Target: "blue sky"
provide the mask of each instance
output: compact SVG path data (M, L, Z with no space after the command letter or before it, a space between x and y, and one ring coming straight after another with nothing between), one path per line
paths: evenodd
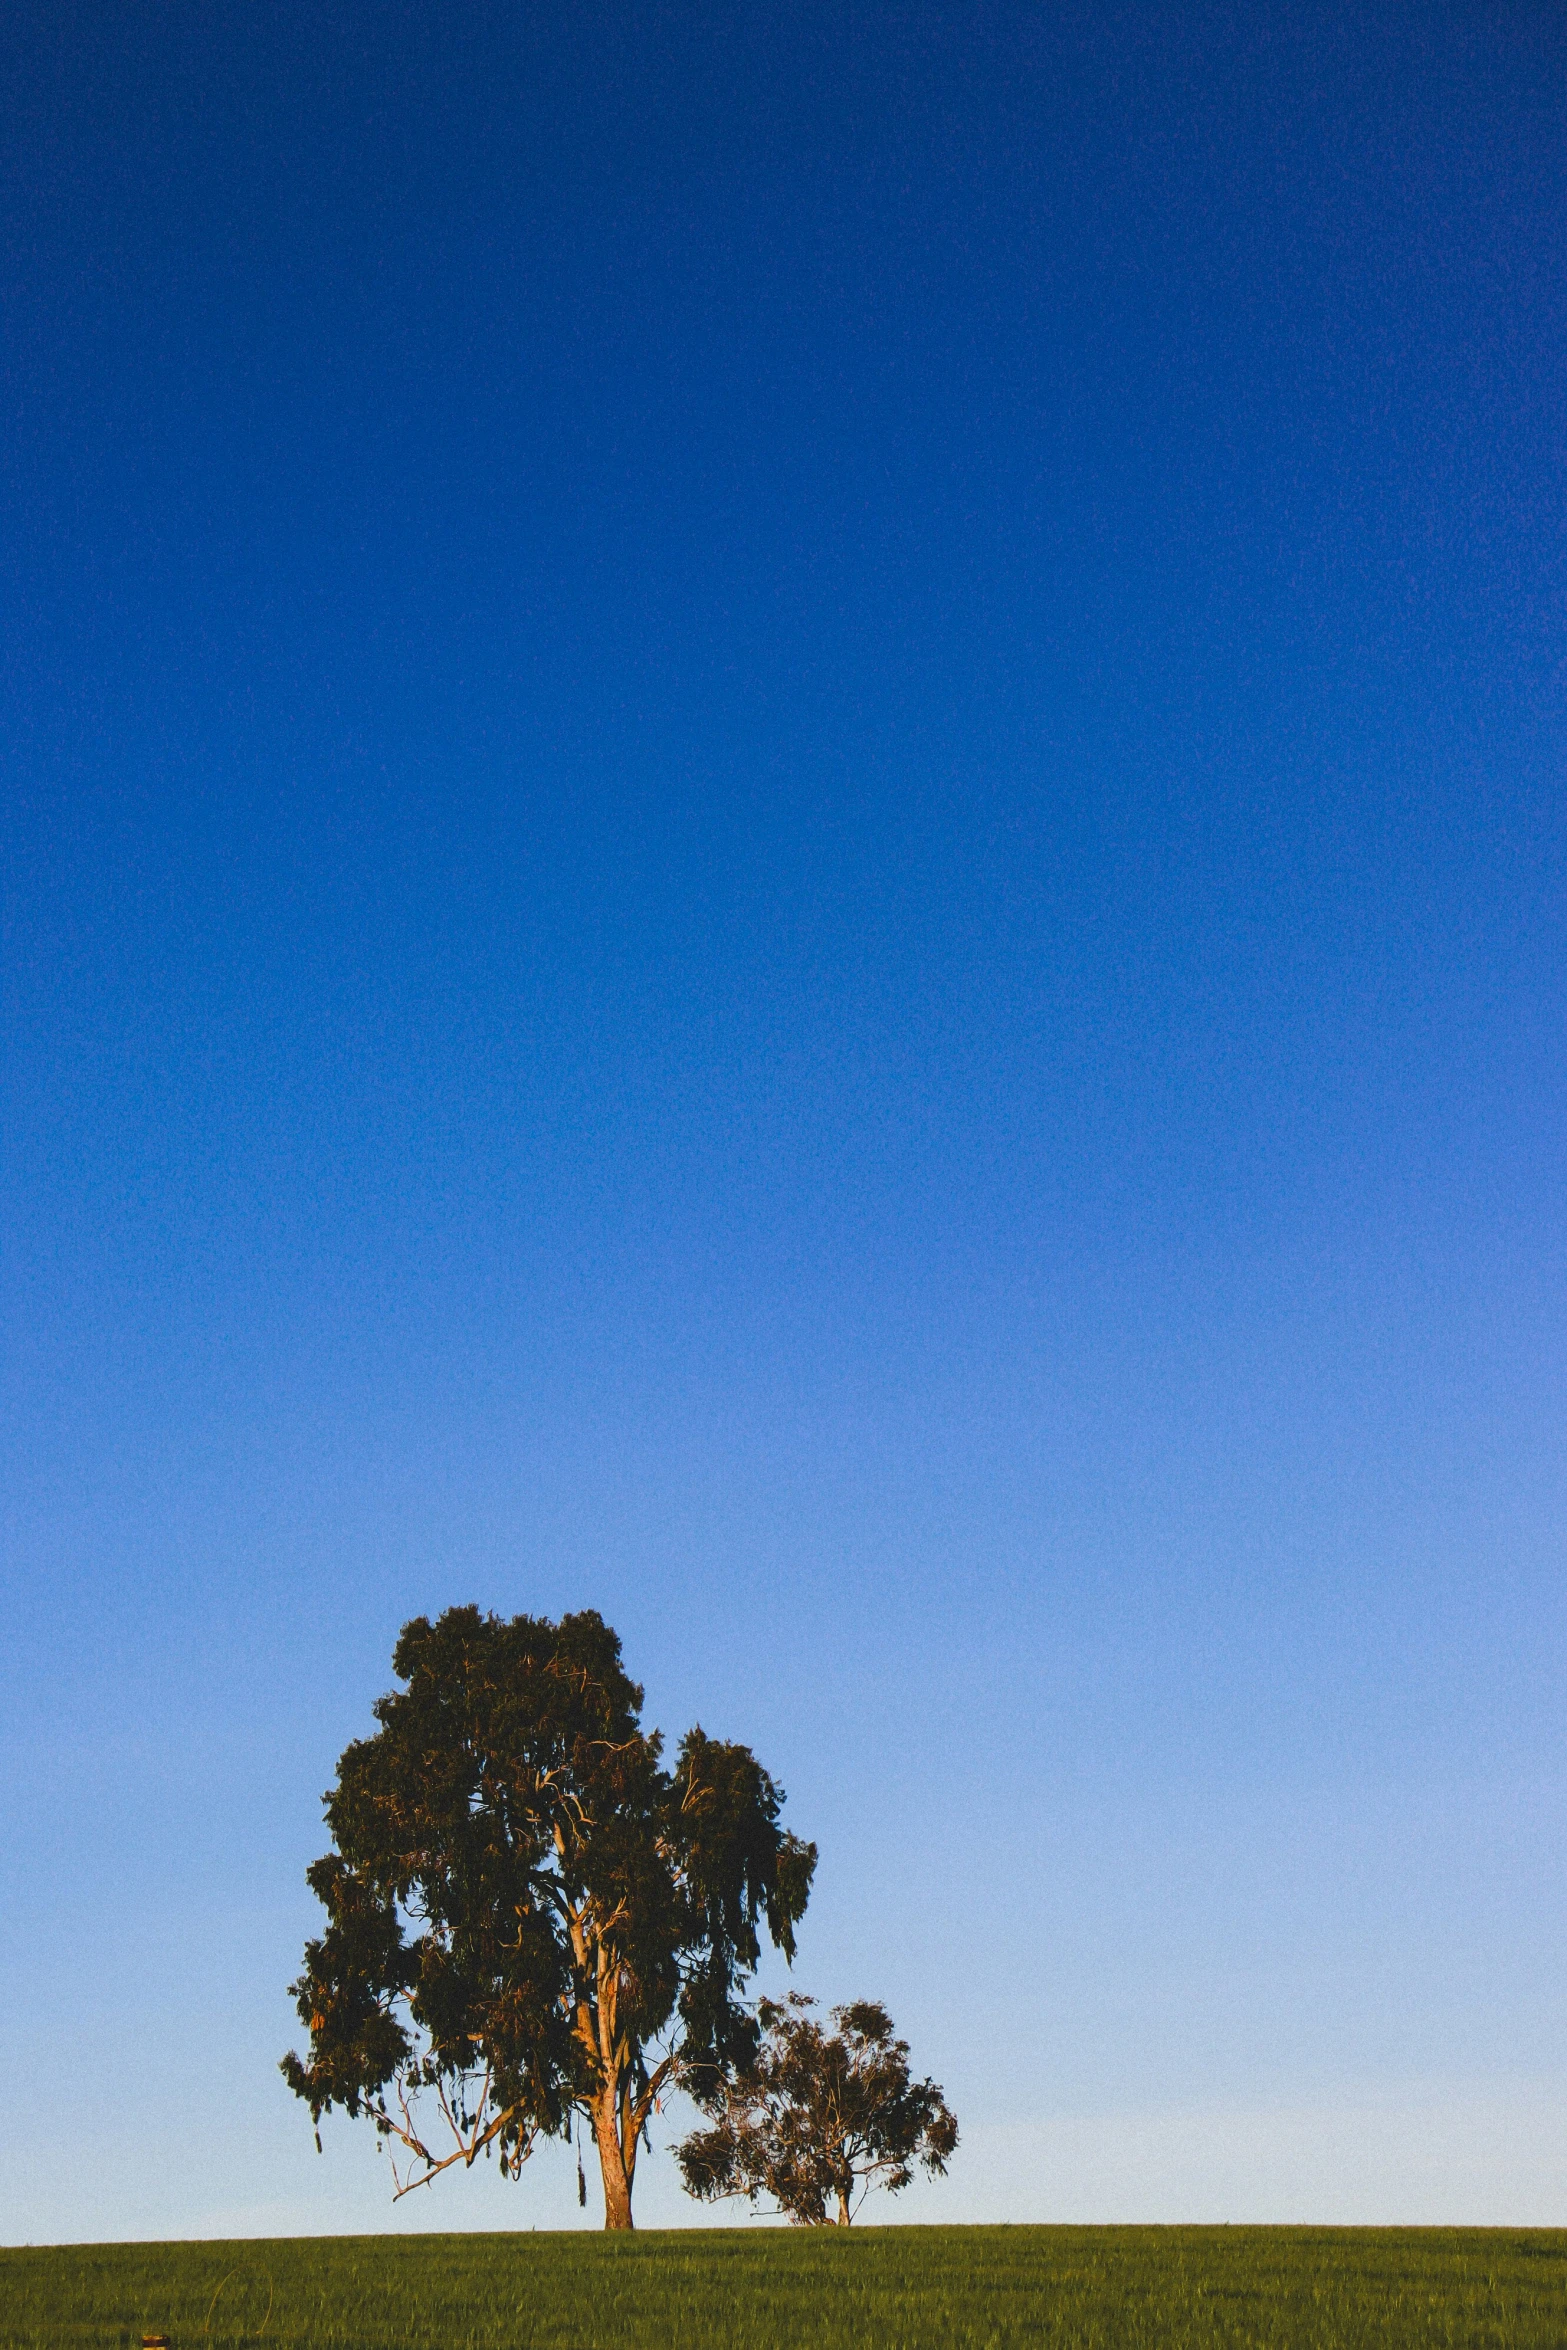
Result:
M310 2130L279 2078L325 1787L418 1610L601 1608L660 1722L753 1741L823 1856L796 1975L826 1997L883 1996L964 2124L951 2182L893 2209L910 2218L1560 2219L1567 2192L1563 1982L1563 1148L1567 35L1551 7L407 8L13 8L3 45L0 748L4 780L3 1886L6 2239L579 2221L568 2156L401 2205L352 2129ZM664 2158L638 2187L644 2221L690 2221Z

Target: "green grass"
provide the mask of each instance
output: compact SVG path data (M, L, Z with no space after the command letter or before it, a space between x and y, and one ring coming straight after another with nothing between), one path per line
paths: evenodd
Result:
M42 2350L137 2344L143 2331L167 2331L176 2350L232 2350L259 2339L289 2350L792 2350L792 2346L876 2345L876 2350L979 2350L1034 2343L1064 2350L1251 2350L1362 2350L1461 2345L1481 2350L1562 2350L1567 2343L1567 2231L1021 2227L864 2229L850 2236L782 2231L667 2232L617 2240L584 2233L331 2239L0 2250L0 2344Z

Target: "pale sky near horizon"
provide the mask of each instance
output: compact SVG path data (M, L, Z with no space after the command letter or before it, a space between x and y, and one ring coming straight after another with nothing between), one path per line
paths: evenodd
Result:
M582 2223L569 2152L400 2205L361 2133L310 2124L280 2081L326 1787L416 1611L601 1609L657 1722L751 1741L823 1856L795 1979L824 1998L882 1997L963 2125L953 2176L882 2217L1567 2221L1563 1694L1567 24L1557 6L574 6L28 5L0 26L0 770L5 1074L0 1161L2 2240ZM701 2223L657 2151L637 2187L644 2224Z

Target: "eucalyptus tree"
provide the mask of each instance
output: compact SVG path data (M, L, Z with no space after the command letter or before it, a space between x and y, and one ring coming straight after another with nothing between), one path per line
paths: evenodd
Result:
M347 1747L325 1806L333 1849L307 1872L327 1918L292 1989L310 2044L281 2068L317 2123L334 2108L369 2120L392 2155L395 2195L489 2156L514 2179L541 2136L570 2134L579 2117L591 2131L602 2173L606 2228L630 2228L637 2154L659 2101L694 2069L727 2079L755 2062L760 2032L743 1994L761 1955L761 1929L791 1959L817 1853L779 1824L784 1794L748 1748L689 1731L668 1766L659 1732L642 1727L643 1690L625 1674L619 1639L596 1612L505 1620L467 1606L405 1625L393 1655L400 1688L376 1701L377 1732Z
M813 2016L814 2001L796 1993L783 2003L760 2002L761 2039L749 2064L694 2068L689 2085L710 2119L676 2150L688 2192L703 2200L769 2197L794 2224L848 2226L863 2195L878 2184L895 2193L909 2184L917 2165L933 2176L943 2174L958 2142L957 2124L936 2082L911 2080L908 2043L896 2038L887 2010L871 2001L833 2008L831 2034Z

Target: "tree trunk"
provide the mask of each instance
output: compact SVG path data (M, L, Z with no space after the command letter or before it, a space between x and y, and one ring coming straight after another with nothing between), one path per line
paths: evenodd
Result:
M848 2190L841 2187L838 2191L838 2201L839 2207L837 2224L844 2228L851 2225L850 2199Z
M616 2096L611 2086L602 2092L592 2107L593 2128L601 2166L605 2205L605 2230L633 2230L631 2180L624 2160L617 2127Z

